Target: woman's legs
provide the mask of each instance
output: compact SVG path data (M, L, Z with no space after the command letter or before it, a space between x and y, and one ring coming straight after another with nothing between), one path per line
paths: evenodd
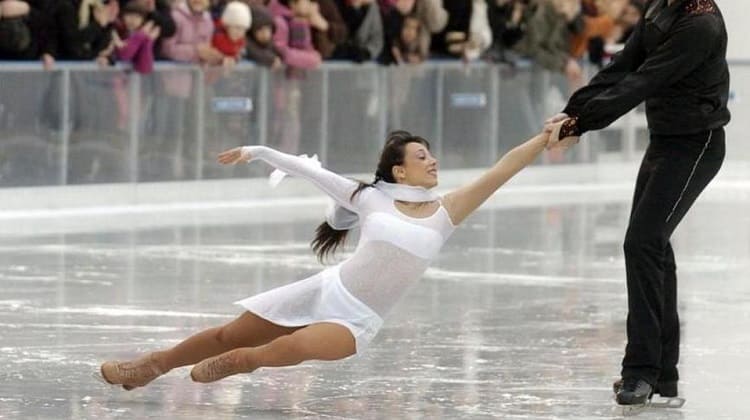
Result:
M339 324L333 323L316 323L300 329L292 334L281 336L266 344L256 347L245 347L232 350L215 357L205 360L194 367L191 373L193 380L197 382L212 382L234 374L243 373L249 373L261 367L278 367L295 365L308 360L336 360L345 358L356 353L355 339L349 329Z
M250 312L245 312L237 318L226 325L205 330L192 336L166 351L156 352L155 356L161 369L165 372L178 367L192 365L205 359L239 347L254 347L265 344L281 336L291 334L301 328L284 327L270 322Z
M197 363L204 359L241 347L253 347L265 344L281 336L291 334L301 328L283 327L272 323L250 312L245 312L234 320L220 327L211 328L198 333L188 338L170 349L151 353L133 362L106 362L101 367L101 374L107 382L114 384L121 384L127 389L145 385L154 379L172 369Z

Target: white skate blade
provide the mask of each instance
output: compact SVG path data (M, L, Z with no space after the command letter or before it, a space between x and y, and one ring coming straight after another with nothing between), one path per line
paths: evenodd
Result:
M618 404L617 409L623 417L627 417L634 416L639 414L646 410L649 404L642 404L622 405Z
M665 397L657 399L653 399L650 404L651 407L657 408L678 409L683 407L686 401L684 398L678 397Z
M635 416L651 408L658 409L678 409L683 407L686 401L684 398L678 397L664 397L666 398L653 399L643 404L625 405L617 404L617 409L623 417Z

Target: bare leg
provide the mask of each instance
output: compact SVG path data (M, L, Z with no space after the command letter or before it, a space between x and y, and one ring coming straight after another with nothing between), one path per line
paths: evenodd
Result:
M177 367L192 365L205 359L239 347L254 347L265 344L281 336L291 334L301 328L283 327L272 323L250 312L245 312L235 320L223 326L209 329L196 334L183 341L171 349L155 353L161 370L165 372Z
M356 354L355 340L349 329L341 325L333 323L317 323L298 330L292 334L279 337L267 344L256 347L245 347L232 350L215 357L205 360L194 367L191 373L193 380L197 382L212 382L234 374L243 373L249 373L261 367L275 367L295 365L307 360L337 360Z
M198 333L183 341L171 349L151 353L133 362L107 362L102 365L101 370L102 375L107 382L114 384L122 384L126 390L145 385L154 379L174 368L194 364L206 358L221 354L233 349L241 347L253 347L265 344L281 336L291 334L299 329L276 325L250 312L245 312L234 320L223 326L208 329Z

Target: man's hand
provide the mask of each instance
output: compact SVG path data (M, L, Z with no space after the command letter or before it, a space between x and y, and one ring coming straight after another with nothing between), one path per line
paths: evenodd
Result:
M560 131L567 118L563 120L550 125L551 130L549 131L550 135L546 146L548 150L556 149L559 148L566 149L573 145L577 144L581 138L579 137L572 136L561 139L559 139ZM547 127L545 125L545 131L547 131Z

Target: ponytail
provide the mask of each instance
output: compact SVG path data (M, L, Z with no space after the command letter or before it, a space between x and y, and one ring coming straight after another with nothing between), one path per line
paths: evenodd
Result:
M320 262L324 262L328 256L335 253L339 246L344 243L348 235L349 230L335 230L326 220L316 228L314 237L311 243L312 248ZM367 188L373 187L375 183L382 179L377 173L375 179L371 184L360 182L359 185L352 194L350 198L352 200L362 191Z

